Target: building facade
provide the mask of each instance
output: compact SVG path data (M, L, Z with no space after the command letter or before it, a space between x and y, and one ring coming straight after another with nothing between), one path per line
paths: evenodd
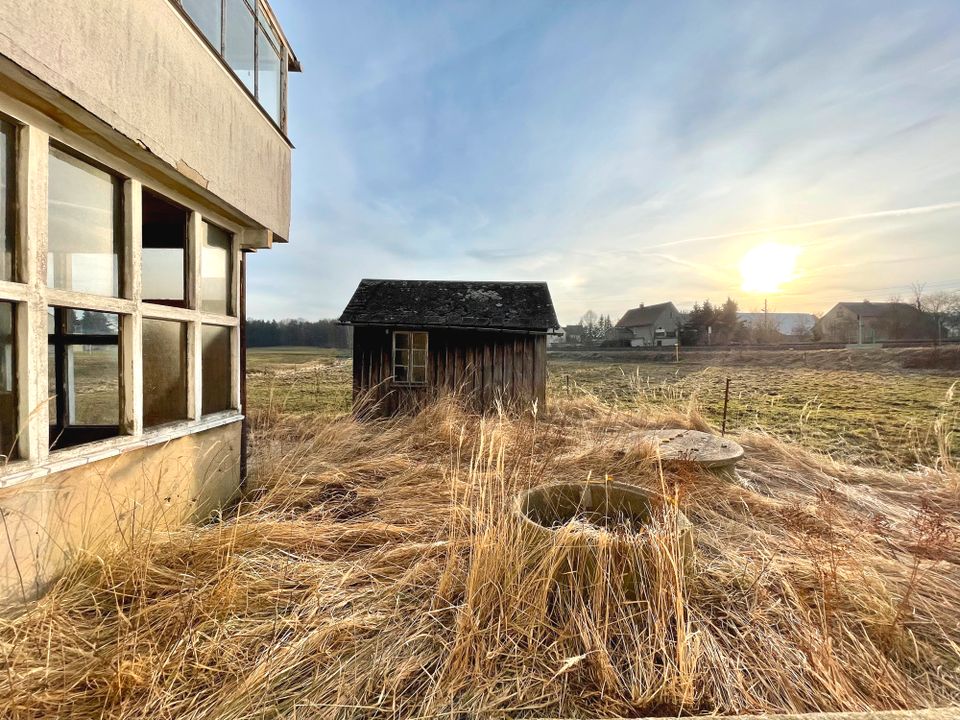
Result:
M619 338L633 347L650 347L673 346L678 343L678 333L682 320L680 313L671 301L653 305L644 305L628 310L615 326Z
M134 543L142 533L205 515L235 494L240 485L243 443L244 355L242 351L246 254L285 241L289 233L291 145L286 135L286 78L299 65L265 0L0 0L0 445L0 507L5 533L0 543L0 604L37 596L82 551L96 552L115 542Z
M872 344L887 341L928 340L937 338L936 321L929 315L909 304L900 302L863 302L839 302L819 320L816 329L823 341L832 342Z
M559 328L547 283L362 280L339 320L353 326L353 392L355 409L362 414L385 415L414 410L441 394L456 393L482 412L504 406L546 407L546 366L547 336Z

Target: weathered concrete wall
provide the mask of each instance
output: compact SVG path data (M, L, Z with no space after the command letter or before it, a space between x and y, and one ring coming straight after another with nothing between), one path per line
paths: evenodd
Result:
M131 543L151 530L175 528L186 520L204 517L236 494L239 486L240 422L139 449L0 490L0 607L36 597L58 576L78 550L96 551L117 543Z
M137 0L131 3L114 0L0 0L0 54L82 107L186 177L275 234L288 238L290 217L291 150L289 145L167 0Z

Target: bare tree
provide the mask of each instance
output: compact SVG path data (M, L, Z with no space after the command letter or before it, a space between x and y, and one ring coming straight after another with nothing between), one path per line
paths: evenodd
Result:
M924 303L926 282L915 281L911 285L911 294L917 310L923 311L925 310Z
M950 317L955 309L960 309L960 292L949 291L945 290L940 290L926 294L923 298L923 305L924 311L932 315L937 325L937 335L938 341L942 339L944 321L949 322Z

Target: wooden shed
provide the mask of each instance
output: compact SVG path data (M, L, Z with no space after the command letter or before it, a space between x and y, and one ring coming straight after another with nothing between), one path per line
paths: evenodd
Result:
M498 403L544 407L546 396L546 337L560 328L546 282L478 282L387 280L362 279L339 321L353 326L353 394L355 406L380 416L414 409L445 391L459 393L480 410L493 409Z

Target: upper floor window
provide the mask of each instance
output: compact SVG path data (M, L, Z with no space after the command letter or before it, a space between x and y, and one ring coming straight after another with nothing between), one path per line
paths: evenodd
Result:
M260 105L279 127L284 128L284 92L286 73L286 51L260 0L178 0L183 9L241 82L258 101Z
M122 188L119 178L52 145L49 160L48 219L48 286L57 288L113 297L119 297L119 269L123 238L122 227Z

